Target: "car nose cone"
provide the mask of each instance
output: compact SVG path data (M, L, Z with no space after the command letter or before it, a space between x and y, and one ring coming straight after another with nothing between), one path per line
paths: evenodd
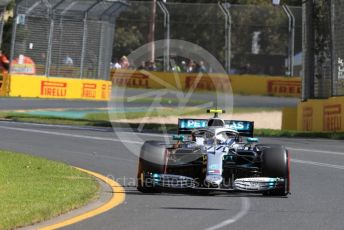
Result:
M220 187L220 183L221 184L223 179L221 175L207 175L204 182L207 187Z

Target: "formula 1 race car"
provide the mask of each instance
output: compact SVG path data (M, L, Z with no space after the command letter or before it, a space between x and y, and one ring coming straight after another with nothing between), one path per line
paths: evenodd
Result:
M218 113L223 113L223 110L208 110L209 113L214 113L214 117L210 119L179 119L178 126L178 135L173 136L174 143L170 144L159 141L146 141L141 148L138 170L138 190L144 193L152 193L171 190L184 191L198 191L207 193L211 191L234 191L257 192L267 195L285 196L289 195L290 173L290 159L288 151L284 146L273 144L258 144L258 139L253 137L254 123L247 121L223 120L218 117Z

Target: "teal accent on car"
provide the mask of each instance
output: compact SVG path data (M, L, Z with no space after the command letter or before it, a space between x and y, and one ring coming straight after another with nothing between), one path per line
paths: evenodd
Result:
M173 140L180 141L184 141L185 137L184 135L173 135Z
M247 138L247 142L250 143L258 143L259 141L259 139L257 138Z

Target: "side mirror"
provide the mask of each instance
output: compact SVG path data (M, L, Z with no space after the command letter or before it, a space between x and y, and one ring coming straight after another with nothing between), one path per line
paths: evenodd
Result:
M277 6L281 5L280 4L280 0L272 0L272 5Z
M257 138L247 138L247 142L250 143L258 143L259 141L259 139Z

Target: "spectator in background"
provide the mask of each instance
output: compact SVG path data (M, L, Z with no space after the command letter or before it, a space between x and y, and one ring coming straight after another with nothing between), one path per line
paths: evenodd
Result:
M138 70L145 70L146 69L146 65L145 61L142 61L140 67L139 65Z
M122 56L119 60L115 65L115 67L114 65L115 69L129 69L129 65L130 66L128 58L126 56Z
M197 72L202 73L207 73L208 72L206 67L205 66L204 62L202 61L200 61L198 65L197 63Z
M185 72L191 73L196 71L195 66L196 68L196 65L194 61L192 60L190 60L187 67L187 71Z
M87 58L86 58L87 76L89 78L95 78L97 75L96 71L97 61L97 56L94 51L88 50L87 55L86 53ZM113 67L113 63L110 64L111 69Z
M187 72L187 66L185 61L182 61L181 64L181 71L183 72Z
M146 69L149 71L156 71L157 69L157 68L154 61L149 61Z
M248 63L246 64L244 65L246 66L243 66L240 72L240 74L248 74L252 73L252 69L250 64Z
M155 66L155 71L164 71L164 67L163 62L157 61L159 62L156 61L154 62Z
M240 74L240 71L239 70L235 68L231 68L229 74Z
M121 59L121 68L124 69L129 69L129 65L130 66L128 58L125 56L124 55Z
M171 66L171 70L174 72L181 72L181 69L174 61Z
M2 53L2 50L0 50L0 72L1 70L3 74L7 74L8 72L10 63L6 55Z
M24 74L28 74L32 75L36 74L36 65L34 61L29 57L22 54L21 54L11 62L11 71L14 73Z
M112 60L110 63L110 69L116 69L115 66L115 64Z
M120 61L119 61L115 63L113 67L115 68L113 69L121 69L121 66Z
M43 64L43 66L46 62L46 53L42 52L40 55L38 62L39 64Z
M73 64L73 59L68 55L70 54L67 54L64 59L63 62L64 64L69 66L73 66L74 62Z

